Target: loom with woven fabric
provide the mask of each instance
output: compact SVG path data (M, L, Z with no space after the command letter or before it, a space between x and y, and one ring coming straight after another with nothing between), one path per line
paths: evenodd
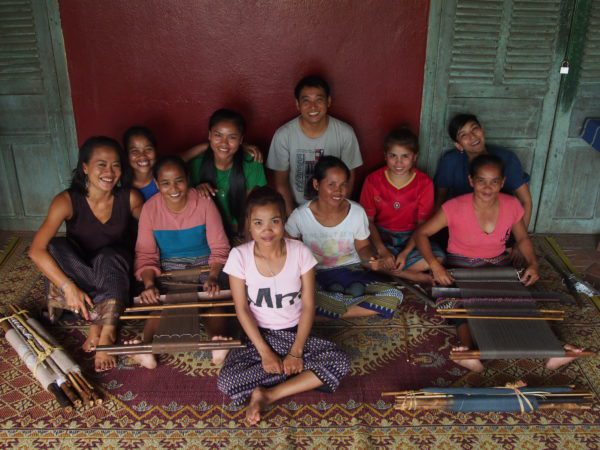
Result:
M479 350L451 352L449 358L454 360L469 359L511 359L592 356L592 352L572 352L566 351L549 326L548 321L559 321L564 319L564 311L554 307L546 309L537 307L539 302L552 302L556 305L566 299L563 295L550 292L536 292L525 287L520 280L518 271L511 268L477 268L473 269L455 269L450 271L455 280L455 287L433 287L432 294L437 298L438 314L445 318L467 320L471 334Z
M519 382L502 387L480 388L463 387L459 388L449 388L433 387L416 390L393 392L384 392L382 396L393 396L395 400L394 409L405 411L414 410L443 410L457 412L530 412L547 409L584 410L592 407L594 395L590 392L577 390L570 386L542 387L538 388L525 386Z
M201 332L201 318L212 317L236 317L235 312L202 312L214 308L225 308L234 306L230 290L222 290L216 295L210 296L202 290L202 284L198 282L199 275L210 270L207 266L165 272L157 280L161 292L159 305L143 305L140 297L134 297L134 307L126 308L120 320L138 320L159 319L159 325L151 343L124 345L98 346L96 351L104 351L112 355L180 353L207 350L220 350L244 347L240 340L204 341Z
M5 337L32 374L42 387L53 395L61 407L70 410L74 407L78 408L84 405L102 404L102 399L93 386L88 381L83 374L80 367L36 319L30 316L26 310L20 310L12 306L13 314L2 318L0 324L5 333Z

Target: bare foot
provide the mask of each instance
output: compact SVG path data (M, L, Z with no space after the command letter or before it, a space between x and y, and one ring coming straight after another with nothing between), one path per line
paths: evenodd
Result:
M229 349L225 349L221 350L212 350L212 363L215 365L222 365L226 357L229 352ZM218 335L212 337L212 341L229 341L233 338Z
M251 426L256 424L260 421L261 417L261 413L264 409L269 403L266 391L267 390L261 387L256 387L253 391L251 395L250 401L246 411L246 423Z
M102 328L102 326L94 324L89 327L88 337L84 343L83 342L82 349L86 352L90 352L94 351L99 342Z
M155 356L152 354L134 354L130 355L133 360L140 365L145 368L149 369L153 369L157 367L157 362ZM133 339L131 340L124 341L124 345L135 345L143 343L138 339Z
M466 359L462 360L454 360L455 363L470 370L474 372L479 373L483 372L485 369L483 365L479 359ZM465 346L461 346L457 347L453 347L452 350L454 352L462 352L470 350Z
M115 355L109 355L105 352L96 352L95 357L95 370L98 372L108 371L116 367L117 359ZM116 340L116 325L104 325L100 326L101 330L98 345L113 345Z
M415 272L408 270L403 271L395 271L391 272L393 276L414 282L415 283L427 285L432 285L433 281L432 277L429 273L423 272Z
M547 360L546 364L546 368L551 370L555 370L571 362L578 357L554 357ZM578 353L582 352L585 349L575 347L575 346L569 344L565 344L563 348L567 351Z

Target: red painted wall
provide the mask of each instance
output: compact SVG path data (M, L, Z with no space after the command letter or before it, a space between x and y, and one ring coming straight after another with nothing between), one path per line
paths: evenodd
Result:
M161 153L176 153L206 139L208 117L216 108L229 107L242 111L248 123L247 141L256 143L266 152L275 129L296 114L292 88L301 77L312 72L324 75L332 87L332 114L354 125L365 162L362 174L382 163L381 140L393 125L408 123L417 131L421 105L429 2L425 0L291 0L281 1L217 0L60 0L60 10L79 142L94 134L104 134L119 138L127 127L133 124L146 124L156 133Z

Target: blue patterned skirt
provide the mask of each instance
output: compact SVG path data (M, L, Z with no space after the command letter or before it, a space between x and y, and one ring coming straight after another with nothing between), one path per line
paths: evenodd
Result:
M271 387L282 383L291 377L284 374L271 374L264 371L261 357L252 342L248 342L246 348L234 349L230 351L219 374L217 382L219 390L230 397L235 405L239 405L245 402L250 396L253 390L258 387ZM339 385L340 381L349 371L349 358L332 342L318 337L310 336L305 344L303 353L304 369L312 371L323 383L323 390L331 392L335 391ZM283 359L290 350L296 340L297 328L279 330L259 329L262 336L273 351Z

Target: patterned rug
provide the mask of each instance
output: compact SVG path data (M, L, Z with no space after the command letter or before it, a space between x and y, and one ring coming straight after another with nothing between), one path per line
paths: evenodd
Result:
M381 398L382 391L410 389L426 386L491 386L522 379L535 386L572 384L600 395L600 361L596 358L582 359L556 372L546 371L541 360L487 362L484 374L472 374L447 360L447 355L455 340L454 330L428 310L407 292L406 299L392 320L374 318L316 323L315 333L335 340L348 354L352 362L351 372L335 394L305 393L278 403L267 412L257 427L244 426L244 409L233 405L216 388L216 370L204 353L162 356L157 370L147 371L121 359L118 369L104 374L93 374L90 357L78 349L85 338L83 324L75 323L49 329L82 365L88 376L104 393L104 404L66 413L33 379L5 340L0 338L0 448L7 448L308 448L512 448L600 448L600 412L598 406L583 412L556 411L528 414L421 412L402 412L394 410L390 398ZM38 311L43 298L43 281L26 256L29 239L21 238L0 271L0 305L17 304ZM569 307L567 320L558 326L558 334L564 340L597 351L600 340L600 314L592 304L586 303L583 308ZM550 267L543 264L540 290L564 289ZM141 330L141 322L122 329L122 336L132 336Z

